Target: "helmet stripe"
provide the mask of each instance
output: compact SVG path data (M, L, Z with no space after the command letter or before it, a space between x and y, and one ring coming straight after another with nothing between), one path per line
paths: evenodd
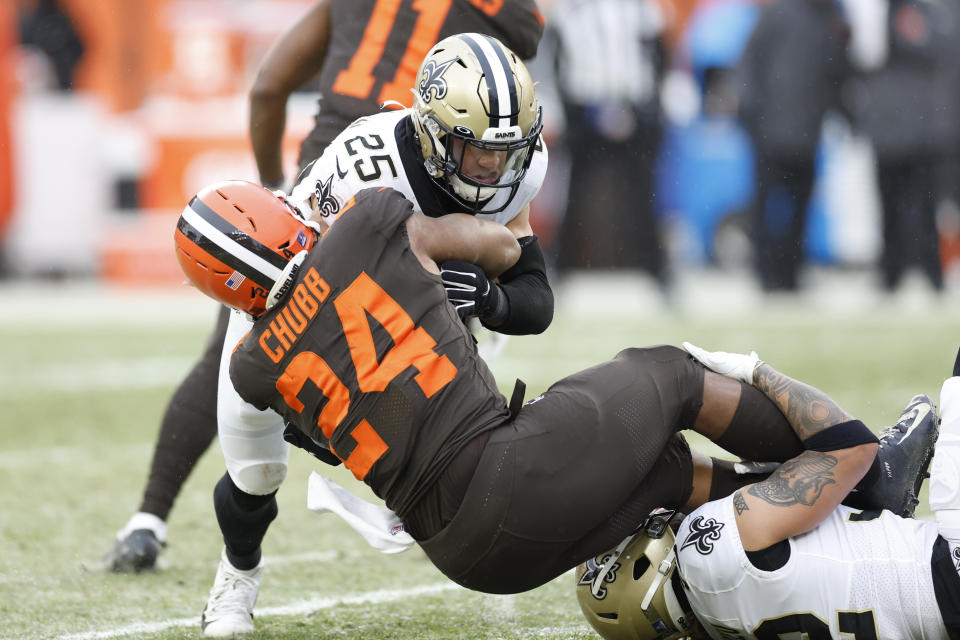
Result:
M279 277L288 260L254 239L218 215L198 198L194 197L183 211L177 228L202 249L225 264L241 273L261 286L269 289Z
M188 205L203 219L232 240L248 250L254 253L274 266L281 270L287 265L288 258L276 252L238 228L211 208L201 199L195 196Z
M514 74L502 49L489 37L476 34L462 34L461 38L465 41L477 57L484 75L487 80L488 98L490 109L490 127L497 128L518 125L519 102Z

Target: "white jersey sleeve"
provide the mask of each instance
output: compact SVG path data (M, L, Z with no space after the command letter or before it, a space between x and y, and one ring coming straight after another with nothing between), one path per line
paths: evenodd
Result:
M931 573L931 551L938 532L934 522L900 518L889 512L862 512L841 506L815 530L789 540L789 560L781 567L769 572L755 567L744 552L734 516L732 496L708 503L690 514L679 527L676 539L678 567L693 609L712 638L723 639L737 638L776 639L803 632L809 638L946 638L946 631L937 606Z

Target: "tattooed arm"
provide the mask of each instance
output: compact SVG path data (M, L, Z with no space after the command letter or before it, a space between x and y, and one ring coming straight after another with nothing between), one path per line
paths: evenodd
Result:
M875 441L848 446L851 438L833 436L865 428L820 390L792 379L764 363L758 361L752 372L752 383L768 397L785 415L800 439L806 443L820 443L816 450L808 450L784 463L765 480L745 487L735 493L733 498L738 527L744 548L749 551L762 549L787 538L813 529L831 513L868 470L876 454L877 446Z

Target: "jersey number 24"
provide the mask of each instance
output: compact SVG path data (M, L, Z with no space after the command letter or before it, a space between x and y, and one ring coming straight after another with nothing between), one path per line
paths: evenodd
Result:
M362 272L333 302L348 343L360 392L382 392L392 380L411 366L419 372L413 379L428 399L450 382L457 375L457 367L445 356L435 352L436 340L421 327L416 327L407 312L372 279ZM305 406L297 397L307 380L312 381L328 399L318 417L317 424L328 440L346 416L351 402L350 391L321 356L308 350L293 357L276 383L276 388L291 409L301 413ZM358 480L363 480L375 462L384 455L389 447L367 420L363 418L350 432L357 444L345 460L331 447L331 452L340 457ZM374 341L367 314L377 320L393 340L394 346L378 361Z

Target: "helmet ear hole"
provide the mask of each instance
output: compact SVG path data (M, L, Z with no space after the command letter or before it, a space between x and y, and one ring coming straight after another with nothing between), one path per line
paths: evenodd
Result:
M647 556L644 556L635 562L633 568L633 579L636 581L641 579L641 578L651 566L651 562Z

